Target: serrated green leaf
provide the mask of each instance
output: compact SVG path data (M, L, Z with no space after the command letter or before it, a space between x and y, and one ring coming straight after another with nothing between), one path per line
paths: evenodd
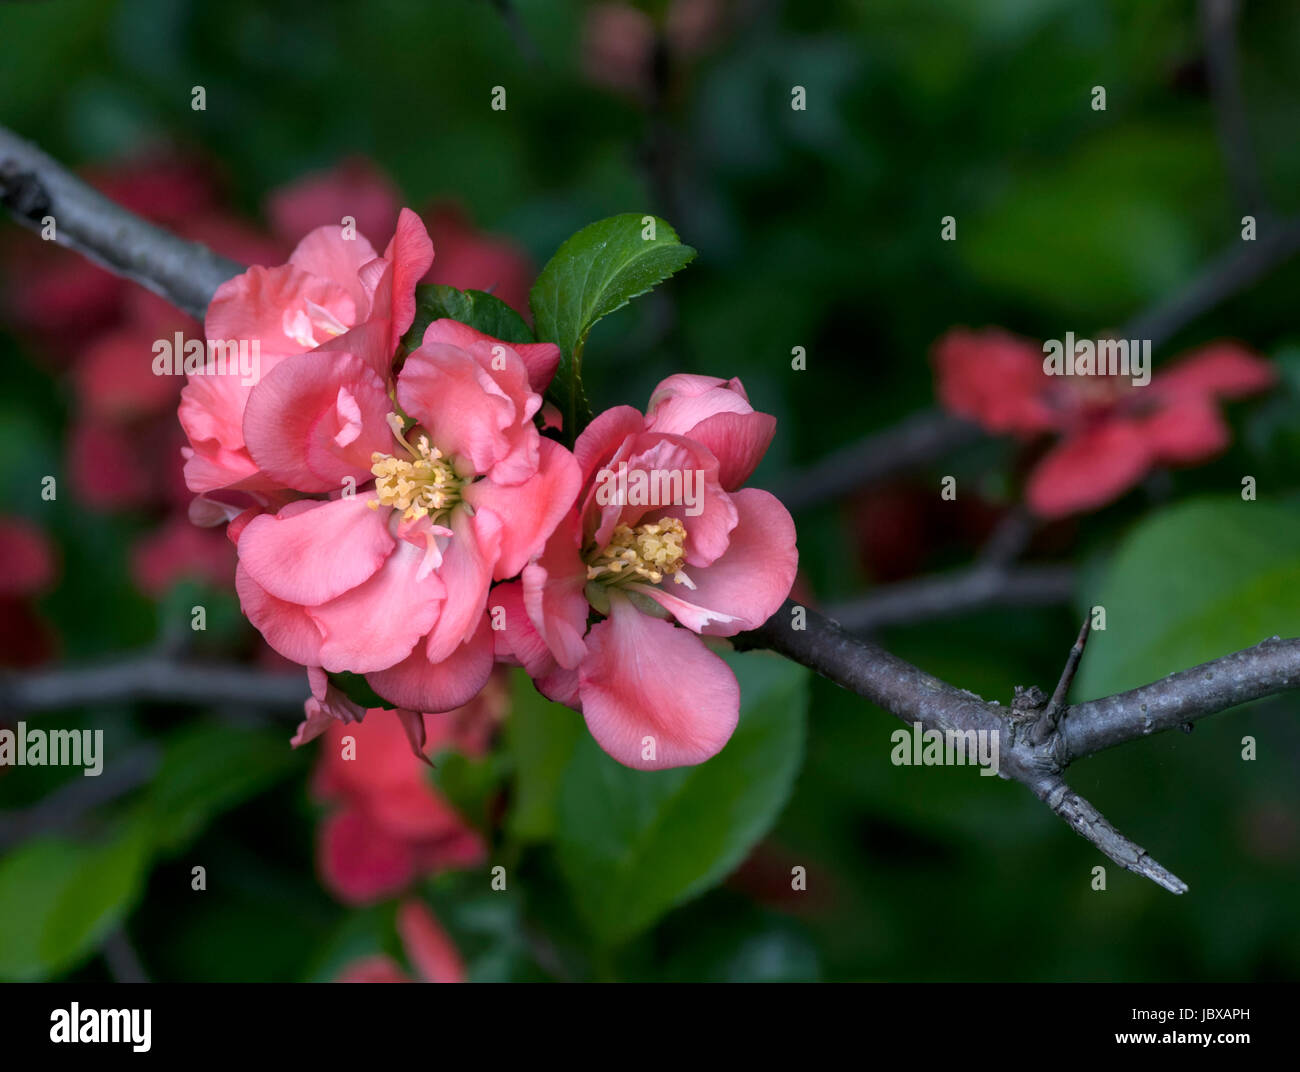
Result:
M592 325L677 272L696 256L694 248L681 244L671 225L659 218L629 212L590 224L566 240L542 270L529 296L538 339L558 343L562 360L548 395L564 416L564 433L572 440L592 415L581 382L582 353Z
M468 325L485 334L509 343L530 343L534 341L533 335L522 316L501 299L484 291L472 290L461 291L448 285L420 285L416 289L416 313L411 327L403 338L403 343L408 352L419 348L429 324L438 319L449 318Z
M558 807L557 842L560 866L580 911L597 940L616 946L649 926L663 913L720 882L774 823L790 792L802 758L808 674L804 668L766 653L756 652L726 656L741 683L742 702L739 726L719 755L696 767L644 773L618 765L588 737L581 740L565 776Z
M1233 496L1185 503L1145 519L1131 533L1115 555L1100 590L1089 601L1106 609L1106 629L1092 634L1074 694L1083 700L1136 687L1170 673L1258 643L1271 635L1300 636L1300 603L1294 596L1300 588L1300 510Z

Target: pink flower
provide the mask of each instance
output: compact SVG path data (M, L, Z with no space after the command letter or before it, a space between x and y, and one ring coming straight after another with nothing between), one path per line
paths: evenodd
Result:
M389 702L416 711L443 711L462 705L483 686L494 658L486 607L491 582L513 576L539 551L578 491L578 463L563 447L539 435L533 419L542 402L537 390L553 375L559 352L553 344L510 346L450 320L432 322L419 349L407 357L391 392L364 348L289 357L267 375L249 400L244 426L252 461L279 485L318 494L353 480L356 494L291 502L277 513L255 516L237 533L240 564L236 581L245 613L278 653L305 665L366 674L372 687Z
M505 628L496 635L500 657L524 665L544 693L581 710L596 741L619 762L642 770L697 764L717 753L731 736L739 715L739 689L731 669L700 640L701 635L724 637L758 626L775 612L790 590L797 567L794 524L785 508L768 492L737 488L755 468L774 433L774 417L754 412L738 380L673 375L654 390L648 415L626 406L605 411L586 428L574 446L584 483L576 506L516 582L499 586L492 603L505 609ZM679 492L647 503L632 487L653 488L656 474L677 475ZM587 629L592 608L603 618Z
M259 355L255 377L237 369L192 376L183 392L179 415L191 444L186 456L186 478L191 490L201 494L226 489L260 492L276 485L274 479L261 472L251 456L244 434L245 411L264 390L272 371L292 358L310 354L306 361L328 363L363 353L372 361L370 372L386 378L398 341L414 320L416 283L432 263L433 249L422 223L414 213L403 209L395 234L381 257L360 233L349 237L340 225L317 228L300 242L287 264L271 268L256 266L220 286L207 310L205 333L210 344L257 344ZM354 328L366 338L350 336Z
M424 903L409 898L399 905L395 923L407 959L420 981L431 983L459 983L465 981L465 967L453 943ZM384 954L375 954L352 961L343 968L335 981L342 983L408 983L414 981L407 972L390 957Z
M350 903L367 903L399 893L424 874L475 865L486 851L479 835L469 827L429 782L426 765L411 751L408 726L392 712L377 709L362 713L365 721L343 722L331 719L322 741L312 787L318 798L338 805L320 827L318 860L323 882L340 899ZM427 752L447 747L464 750L465 735L475 723L494 718L490 697L452 715L414 715Z
M989 431L1029 439L1051 433L1059 438L1029 475L1024 497L1032 509L1042 517L1057 518L1098 508L1118 498L1158 466L1202 464L1228 447L1229 433L1218 402L1264 391L1277 380L1273 366L1233 342L1210 343L1157 372L1146 386L1135 386L1129 377L1104 375L1049 376L1044 369L1044 350L1032 342L993 328L979 333L961 329L948 332L935 346L937 391L942 404L953 413L973 419Z

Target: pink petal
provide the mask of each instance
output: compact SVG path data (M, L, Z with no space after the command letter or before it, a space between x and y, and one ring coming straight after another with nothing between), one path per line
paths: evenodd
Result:
M466 704L481 690L491 673L493 658L493 638L488 618L485 613L476 632L446 659L437 664L429 663L423 645L418 644L407 658L393 667L367 675L367 680L377 693L394 705L424 712L448 711Z
M289 660L304 665L320 665L321 634L301 605L275 598L258 584L241 564L236 567L235 585L243 613L275 651Z
M434 248L423 222L417 214L404 206L399 214L396 230L383 256L393 266L390 351L395 350L402 337L413 323L416 305L414 292L417 284L429 269L434 259Z
M345 808L326 818L318 830L318 861L323 883L338 899L351 904L373 903L404 890L415 876L415 863L411 845L374 824L359 809Z
M266 375L250 394L244 416L244 438L251 456L262 470L282 485L312 494L341 490L347 476L362 484L369 479L372 453L391 449L392 436L385 417L393 408L382 379L353 354L311 352L288 358Z
M516 581L495 586L489 595L488 604L489 618L493 623L494 656L497 661L522 666L533 677L549 672L555 665L555 661L546 643L531 622L524 606L521 582Z
M579 489L580 476L576 460L564 447L548 439L539 439L539 466L532 477L519 484L502 486L489 479L477 481L466 489L465 498L476 510L487 509L506 521L501 536L500 556L494 570L494 579L501 580L517 575L532 556L540 552L560 519L571 508Z
M492 346L503 345L514 350L526 366L530 388L539 395L544 392L553 378L560 359L559 347L553 343L508 343L478 331L470 326L448 318L443 318L431 322L422 339L423 344L444 343L472 352L476 347L485 348L490 354Z
M539 558L525 567L522 579L523 602L531 621L560 666L566 668L575 668L587 654L585 637L590 609L584 591L587 580L585 565L580 556L581 529L576 512L570 512L560 523Z
M389 509L370 510L368 503L373 493L325 502L308 509L282 510L275 517L265 514L251 520L240 537L240 561L252 579L277 599L304 605L318 605L339 596L371 578L392 553L396 543L388 530Z
M1043 369L1043 352L1040 346L999 329L976 331L954 328L938 340L934 347L937 395L945 408L956 415L969 418L993 433L1013 433L1027 436L1050 430L1057 426L1057 419L1046 402L1048 379Z
M227 342L259 340L263 372L267 369L269 356L304 352L329 336L321 325L326 322L351 326L359 317L354 297L345 286L287 264L272 268L253 267L221 285L215 293L205 316L205 332L207 340ZM306 340L298 334L300 330L308 331L314 341Z
M378 255L368 240L358 232L352 239L344 238L343 227L339 224L329 224L318 227L303 237L289 258L289 263L299 270L332 282L347 292L354 304L354 320L363 318L370 301L358 279L360 269Z
M397 399L404 411L414 417L427 429L438 448L462 461L476 474L488 473L496 463L510 455L513 444L507 430L516 426L519 416L515 404L476 359L465 351L442 344L433 344L419 349L408 357L397 380Z
M430 662L437 663L449 657L477 629L484 614L494 563L498 554L502 527L500 518L488 509L479 510L472 519L463 508L452 511L450 521L453 532L436 575L446 587L445 603L436 623L429 633L425 655Z
M697 635L639 611L626 597L615 593L611 599L611 617L593 626L588 637L589 655L579 669L579 689L584 717L594 738L609 755L627 767L645 770L664 769L701 763L718 753L730 738L738 722L740 694L735 676L725 662L707 649ZM645 758L648 744L653 746L654 758Z
M1179 393L1171 397L1166 404L1157 408L1142 422L1141 426L1156 462L1174 465L1192 465L1206 461L1226 449L1230 440L1230 433L1217 405L1209 396Z
M420 901L408 899L399 906L396 923L408 959L420 977L428 983L460 983L465 981L465 968L457 949L426 906Z
M1041 460L1030 475L1025 491L1027 502L1034 511L1045 518L1055 518L1093 510L1110 502L1139 482L1150 469L1153 462L1152 449L1139 424L1128 420L1110 419L1080 434L1065 438Z
M798 560L795 526L787 510L773 495L757 489L743 489L731 495L740 517L725 554L707 567L687 571L695 589L666 580L661 586L636 584L629 587L655 600L690 630L708 635L727 636L762 625L783 604L794 582Z
M1161 368L1153 378L1150 389L1163 394L1187 394L1228 399L1242 397L1268 389L1278 381L1277 369L1270 362L1257 356L1241 345L1229 342L1217 342L1202 347L1183 357L1170 366Z
M645 419L639 411L630 406L618 406L605 411L595 417L579 435L574 446L574 454L579 464L584 485L589 481L597 470L616 454L627 438L644 431Z
M331 672L344 671L363 673L385 669L403 660L436 623L447 591L437 571L418 577L425 552L406 541L398 541L394 550L370 578L337 597L306 609L322 635L319 664Z
M766 452L774 436L777 422L775 417L764 413L753 412L745 414L721 413L705 418L688 433L689 437L704 445L717 457L719 464L718 483L726 490L731 491L742 486L752 473Z

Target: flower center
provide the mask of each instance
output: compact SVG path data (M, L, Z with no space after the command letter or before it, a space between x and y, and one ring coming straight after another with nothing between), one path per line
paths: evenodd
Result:
M435 518L460 502L462 481L447 458L421 434L412 446L402 435L400 419L391 414L388 419L396 437L411 455L409 460L377 452L373 453L371 471L376 478L375 488L378 497L368 505L376 510L381 504L404 511L402 520L411 521L425 517Z
M687 532L678 518L663 518L658 521L639 525L633 528L621 523L615 527L609 544L588 560L587 575L589 581L597 580L608 585L638 579L659 583L668 575L673 576L675 583L688 583L685 574L681 572L684 559L683 547Z

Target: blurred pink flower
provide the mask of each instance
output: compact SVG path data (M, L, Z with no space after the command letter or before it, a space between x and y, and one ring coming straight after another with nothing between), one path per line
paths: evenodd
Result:
M954 328L937 341L934 354L939 399L950 412L975 420L989 431L1031 439L1050 433L1059 438L1029 474L1024 498L1037 515L1052 519L1098 509L1132 488L1157 466L1198 465L1221 453L1229 443L1229 430L1220 413L1220 402L1265 391L1278 379L1273 365L1234 342L1211 343L1156 371L1146 386L1135 386L1129 377L1114 375L1049 376L1043 367L1044 351L1038 344L994 328L980 332Z
M389 956L378 954L357 959L344 967L335 981L342 983L405 983L417 981L433 983L459 983L465 981L465 969L461 958L452 941L423 902L410 898L399 905L396 924L406 957L418 979L414 979Z
M316 797L337 806L320 827L318 859L323 882L339 898L350 903L368 903L403 891L418 877L441 870L473 866L483 859L484 843L430 783L426 765L412 752L409 726L391 710L375 709L361 713L365 721L343 722L331 719L321 740L313 784ZM416 715L425 753L450 748L475 754L501 717L503 691L488 690L455 713Z

